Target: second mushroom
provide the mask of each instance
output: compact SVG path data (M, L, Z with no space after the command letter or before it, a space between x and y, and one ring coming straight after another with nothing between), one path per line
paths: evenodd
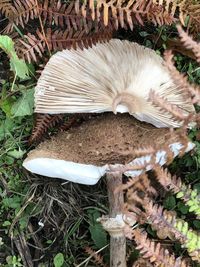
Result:
M161 165L165 164L168 160L166 150L170 150L173 157L177 156L180 150L189 151L194 147L189 141L183 144L179 139L178 135L171 135L169 129L158 129L149 124L143 123L138 121L128 114L123 114L116 116L113 114L105 114L98 117L90 119L78 127L75 127L65 132L60 133L56 136L42 143L34 150L30 152L23 165L26 169L34 173L54 178L59 178L70 181L83 184L92 185L96 184L100 178L106 175L110 210L108 219L103 218L102 222L104 227L109 233L111 237L110 246L110 266L114 267L118 266L122 267L126 267L126 240L123 231L124 226L123 213L124 197L122 192L115 193L115 189L122 184L122 174L129 176L136 176L147 170L151 169L152 160ZM151 146L153 143L157 152L141 157L135 157L135 148ZM165 148L158 151L159 147Z

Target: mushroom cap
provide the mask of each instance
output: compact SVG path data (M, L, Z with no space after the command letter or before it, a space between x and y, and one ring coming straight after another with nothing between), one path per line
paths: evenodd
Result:
M148 99L150 90L153 90L172 104L176 105L182 110L184 115L195 111L191 101L187 93L175 85L172 80L167 69L163 64L162 58L157 55L155 51L135 43L124 40L112 39L107 43L99 44L88 49L80 50L64 50L53 55L45 67L37 84L35 94L35 112L55 114L58 113L88 113L93 112L97 113L111 111L115 113L129 113L139 120L148 122L157 127L177 127L182 124L174 120L170 114L161 110L153 105Z
M158 129L149 124L139 122L128 114L121 114L117 116L111 113L107 113L96 118L93 118L85 122L78 127L71 128L69 131L59 133L58 135L42 143L35 149L29 153L23 164L25 168L32 172L46 176L60 178L79 183L88 184L95 184L109 169L109 165L124 164L132 162L135 156L134 151L135 148L147 146L154 144L159 147L163 145L175 143L177 141L175 137L166 138L169 133L169 129Z

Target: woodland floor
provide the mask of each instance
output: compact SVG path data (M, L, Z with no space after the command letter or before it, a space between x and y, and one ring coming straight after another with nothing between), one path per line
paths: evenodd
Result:
M24 266L22 262L27 262L27 266L54 267L87 266L101 266L95 264L91 258L86 265L78 265L90 256L85 252L90 247L96 251L105 246L101 253L104 258L104 262L108 264L108 236L96 220L100 216L108 213L107 193L104 178L96 186L86 186L69 183L65 183L58 179L50 179L29 174L22 167L22 162L27 152L33 148L28 142L33 125L33 115L12 118L5 115L5 109L9 109L9 101L0 112L0 140L1 144L0 153L0 198L1 202L0 211L0 267ZM197 143L197 148L193 155L187 155L180 160L175 160L170 168L172 172L181 176L187 184L190 184L200 192L200 148L199 137L196 130L191 130L190 137ZM156 28L150 26L143 28L137 28L136 33L122 31L117 33L116 37L135 41L152 48L162 53L166 45L166 40L174 36L174 30L166 27ZM163 203L164 207L170 210L175 210L180 217L187 220L194 229L200 230L200 223L188 212L188 208L181 202L176 200L173 195L166 194L157 199L158 203ZM195 61L185 56L183 50L175 56L178 69L187 73L191 81L200 82L200 70ZM12 81L12 76L6 55L0 51L0 90L12 95L9 89ZM180 249L179 244L168 239L161 242L178 256L183 254L187 256L186 252ZM129 260L130 267L137 255L132 242L128 242ZM158 239L155 233L150 227L146 226L149 236L156 240ZM50 129L48 135L52 135L56 129ZM35 83L34 77L30 82ZM37 70L39 66L32 66ZM15 98L19 97L15 93ZM192 266L200 266L196 264Z

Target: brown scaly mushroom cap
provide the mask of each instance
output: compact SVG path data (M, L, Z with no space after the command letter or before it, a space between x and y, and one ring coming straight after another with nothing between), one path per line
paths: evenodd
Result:
M152 155L134 159L133 148L142 147L156 144L161 146L167 143L175 157L182 146L176 141L174 137L166 141L166 136L170 131L166 129L158 129L148 124L137 121L131 116L127 114L120 114L118 117L111 113L107 113L94 119L89 120L78 127L73 128L68 131L60 133L55 137L41 144L35 149L29 153L23 164L23 166L31 172L46 176L60 178L71 181L84 184L95 184L109 169L110 165L123 164L127 163L136 164L145 161L150 162ZM157 156L157 160L162 166L166 161L166 151L160 151ZM126 173L128 175L137 175L139 171ZM188 150L194 146L189 145ZM151 168L148 165L147 169Z
M55 114L58 113L88 113L93 112L97 113L111 111L115 113L123 113L128 112L140 121L145 121L150 123L157 127L178 127L181 123L176 121L167 113L154 106L148 100L150 90L153 90L171 103L178 106L182 110L184 115L194 111L194 108L189 97L186 92L176 86L171 79L167 69L163 64L162 58L157 55L155 51L135 43L124 40L112 39L107 43L99 44L88 49L66 50L59 52L52 56L42 72L37 84L35 94L35 112Z

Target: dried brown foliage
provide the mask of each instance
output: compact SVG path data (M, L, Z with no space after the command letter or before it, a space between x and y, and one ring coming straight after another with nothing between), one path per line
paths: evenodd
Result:
M186 48L192 50L193 52L196 56L196 60L199 64L200 62L200 44L193 40L192 37L191 37L184 31L180 25L177 26L177 27L181 41Z
M124 210L126 215L137 220L139 224L149 223L154 230L155 229L160 240L168 237L173 240L176 239L187 249L188 253L192 260L200 262L199 244L200 240L200 234L190 228L187 222L177 217L175 212L165 210L162 206L155 204L146 187L151 188L151 184L147 181L148 177L145 175L145 187L144 184L144 176L130 179L126 184L121 186L121 189L126 190L126 195L127 199ZM125 230L127 237L134 239L140 252L145 259L148 259L157 266L188 266L185 262L180 259L175 259L168 251L165 255L165 251L161 248L160 243L156 244L152 241L147 239L147 234L137 229L133 230L127 227ZM194 213L199 216L200 205L197 191L193 190L182 182L181 179L171 175L168 171L152 161L152 167L154 170L154 176L167 192L170 190L175 193L177 198L181 198L189 207L189 211ZM167 100L152 92L151 91L150 98L154 104L172 114L173 117L184 122L183 128L179 130L180 132L180 141L183 137L184 149L183 146L179 154L184 154L187 142L185 127L191 120L197 122L197 126L199 126L199 114L192 114L187 117L184 117L178 108L169 104ZM182 87L188 95L192 97L194 103L199 104L200 94L199 86L188 83L187 77L180 73L176 68L172 59L173 56L171 51L165 53L166 64L176 85ZM200 45L187 35L179 25L178 30L183 44L187 49L191 49L199 62L200 55L199 53ZM141 150L143 156L148 155L149 148ZM151 153L155 154L156 150L151 149ZM143 195L138 193L143 190ZM166 149L167 154L170 151Z
M191 10L198 6L189 1L186 6L186 0L173 1L143 0L126 1L122 0L111 0L107 1L101 0L96 1L92 0L82 2L78 0L70 1L68 3L58 0L2 0L0 4L0 11L8 22L3 33L11 34L17 27L23 33L23 39L21 35L14 41L21 39L16 47L20 55L30 62L38 60L41 56L45 54L45 49L49 52L74 47L72 48L80 47L81 48L90 46L99 41L106 41L111 38L113 30L121 27L133 29L135 23L143 25L147 20L159 25L170 24L176 20L177 13L182 25L189 9L192 15ZM199 8L195 12L195 19L198 21Z
M83 18L82 16L78 16L75 11L74 6L74 1L70 1L69 3L62 3L62 1L43 0L45 1L40 1L39 10L41 17L42 15L44 25L48 24L49 25L50 25L55 22L55 25L60 27L64 29L65 28L69 29L67 30L73 29L76 31L81 31L85 29L87 31L86 32L90 30L92 23L91 19L87 18Z
M170 267L184 267L188 266L185 261L180 258L175 258L174 254L170 253L167 249L162 248L161 244L153 241L148 238L147 239L147 234L143 229L143 231L138 228L134 230L130 230L136 243L137 247L136 247L140 252L142 254L143 258L148 259L150 262L155 264L155 266Z
M179 72L174 65L173 56L172 52L170 51L166 51L165 54L165 59L166 65L168 68L175 83L176 84L182 88L184 90L190 94L193 99L193 103L199 104L200 102L200 97L199 95L200 89L199 85L193 84L191 84L188 80L187 76L182 73Z
M139 24L143 25L145 21L150 21L156 24L161 25L166 24L170 24L174 21L177 13L180 21L184 26L186 17L189 13L191 22L196 21L200 14L199 9L199 5L195 4L191 1L181 0L154 0L144 1L136 0L132 1L114 0L107 1L101 0L93 1L95 0L86 0L83 4L80 0L76 0L76 6L75 8L78 15L82 14L85 19L88 15L91 15L93 20L101 20L103 16L104 25L107 25L111 19L114 21L116 30L120 26L123 28L127 26L132 30L135 24ZM195 15L192 13L195 9Z
M174 174L174 176L171 175L167 169L163 169L163 168L157 165L155 165L154 168L155 174L156 172L156 177L162 185L167 191L170 190L171 190L175 193L179 192L180 191L182 186L182 182L180 178L177 178Z
M49 51L54 51L73 48L75 49L79 47L81 49L90 47L98 42L102 42L110 40L112 36L112 31L109 29L104 27L100 29L97 26L93 33L89 32L87 33L85 29L80 31L76 31L72 29L71 30L65 29L67 30L58 30L52 31L51 27L45 30L45 36L38 28L34 34L29 33L24 36L24 41L23 39L19 40L19 44L17 50L19 55L29 62L33 61L37 62L38 58L42 58L45 51L48 43Z
M38 0L26 0L22 1L20 0L16 1L12 1L10 0L9 3L12 7L11 9L9 5L6 9L4 5L4 13L7 19L8 19L8 23L5 29L4 28L4 33L10 33L12 32L15 25L18 26L20 25L23 28L26 26L30 19L32 20L38 16L37 1ZM0 7L0 12L1 10L1 5Z
M137 177L131 178L126 182L126 183L121 186L115 191L123 190L127 190L127 196L130 201L133 195L134 194L140 192L145 192L145 195L148 194L152 196L153 195L157 195L157 193L155 189L151 186L150 181L147 176L148 175L144 174ZM134 195L134 201L136 196L137 195ZM138 200L140 203L140 198Z
M33 129L32 134L29 140L29 143L36 142L34 141L39 141L43 135L47 132L49 128L53 127L63 119L63 115L58 115L40 114L36 114L35 125Z
M177 86L178 87L183 88L181 89L185 91L185 97L191 97L194 104L200 104L200 86L195 84L191 84L188 80L187 76L186 76L182 73L179 72L176 68L174 64L172 51L166 51L164 57L165 55L165 64L169 70L169 71L174 82ZM196 121L198 126L199 122L199 116L194 114L190 114L189 116L185 117L184 116L178 108L173 105L170 105L167 100L162 98L161 96L157 95L153 92L151 92L149 97L152 102L157 106L172 114L174 118L174 119L184 121L186 126L189 122L191 122ZM177 27L181 40L181 41L186 49L188 49L192 50L192 51L196 57L196 61L200 64L200 44L195 41L185 32L184 31L180 25Z
M10 0L1 0L0 5L0 10L3 15L4 13L6 17L12 16L11 15L13 12L13 7Z
M86 18L90 13L93 20L100 21L103 16L104 25L108 25L109 21L114 20L115 28L118 29L120 25L123 28L128 26L132 30L135 24L139 24L143 25L146 20L151 21L155 24L161 25L166 24L170 24L174 21L174 17L164 9L162 5L155 3L152 1L141 1L137 0L131 1L126 1L120 0L122 1L110 0L111 1L97 0L96 2L93 0L81 2L80 0L76 0L75 8L77 14L82 14Z
M150 260L146 259L140 258L135 262L134 263L132 266L133 267L153 267L153 264L148 261Z
M85 252L93 258L93 262L98 266L103 267L108 267L108 265L104 263L103 257L98 253L91 248L90 247L86 247L85 250Z
M41 142L42 139L45 133L47 133L50 128L57 127L57 130L61 131L65 131L69 130L72 126L80 125L81 122L88 118L82 114L75 114L71 115L66 118L64 118L63 114L52 115L46 114L37 113L36 116L35 120L35 124L33 128L31 136L29 140L29 144L31 144L35 142Z
M0 11L7 20L8 21L7 25L2 32L12 35L16 28L24 35L15 38L16 48L18 55L29 62L36 61L46 55L48 50L48 56L54 51L79 47L81 49L90 47L98 42L103 42L111 39L113 30L110 24L106 27L104 26L103 22L92 21L91 17L84 18L82 15L77 15L75 11L75 2L65 3L59 0L28 0L24 1L20 0L15 1L9 0L4 0L0 5Z
M192 190L190 184L188 187L185 183L184 184L178 176L178 179L175 175L173 176L166 170L168 169L164 169L157 165L156 166L155 164L154 169L156 176L156 178L159 182L165 189L167 191L171 191L176 194L177 194L178 198L181 198L189 208L189 212L190 211L194 212L197 216L197 218L200 218L200 194L199 194L194 190Z
M181 109L175 105L171 104L168 100L160 96L153 91L151 91L149 96L152 101L156 106L160 107L160 110L164 110L166 112L170 113L173 117L175 119L178 121L184 121L187 117L188 116L184 115Z
M187 248L188 252L192 259L199 262L200 260L199 245L200 235L196 232L189 228L188 223L181 219L177 218L176 213L172 211L165 210L161 205L155 204L146 187L150 183L146 181L149 178L146 176L145 182L146 186L142 186L144 183L144 179L141 175L137 179L136 183L126 184L130 187L125 187L126 191L126 203L124 207L124 212L129 219L133 218L140 224L144 224L146 223L151 224L152 229L156 230L157 235L160 239L164 239L168 237L172 240L178 240L182 245L182 246ZM145 244L146 247L144 249L143 245L137 247L140 251L144 258L148 258L147 255L154 258L158 266L163 266L158 262L161 258L166 263L171 264L170 261L174 258L165 258L165 255L159 253L160 259L153 257L152 246L154 247L153 243L152 245L146 241ZM163 182L161 182L167 190L171 186L169 181L171 176L168 173L160 171L155 173L161 176L157 177L158 181L163 180ZM141 233L137 233L137 238L134 234L134 239L138 238L137 239L136 243L140 242L143 244L144 239ZM186 201L191 200L190 190L189 188L184 196ZM125 232L127 237L132 238L130 228L126 227ZM174 178L174 184L178 183L182 186L181 181ZM176 188L180 185L172 186L176 192L180 192L180 188L178 189ZM154 245L157 247L154 249L159 251L160 245ZM155 170L159 167L155 166ZM167 176L164 179L163 176ZM138 185L140 181L141 185ZM168 180L168 182L164 181Z
M184 9L186 14L187 14L189 19L188 23L187 28L190 29L191 33L195 36L197 36L200 31L200 3L198 1L188 0L185 3Z
M156 230L157 234L160 239L164 239L168 237L173 240L176 239L181 243L183 247L186 247L191 258L196 261L200 262L199 244L200 236L197 232L188 227L188 223L181 219L177 218L176 213L172 211L165 210L162 206L156 204L150 199L144 191L144 197L139 197L133 189L134 193L127 195L127 200L124 211L126 215L132 218L134 213L134 219L136 219L138 223L142 224L147 223L151 224L152 229ZM130 237L130 231L127 227L126 231L126 235ZM147 246L146 251L152 253L148 249L149 246ZM138 248L143 252L142 247ZM139 234L138 239L139 241Z
M69 31L72 27L76 30L83 30L85 25L86 28L89 21L81 21L81 19L74 11L74 5L73 0L70 4L62 3L62 1L46 0L42 1L32 0L24 0L26 1L18 0L19 1L4 0L7 4L2 4L2 9L5 13L11 7L8 5L12 5L12 9L10 13L8 13L7 17L9 22L5 30L7 34L12 31L14 24L23 28L25 27L30 19L37 19L40 15L42 18L43 26L48 25L52 25L52 23L62 28L67 27ZM91 25L91 20L90 23Z

